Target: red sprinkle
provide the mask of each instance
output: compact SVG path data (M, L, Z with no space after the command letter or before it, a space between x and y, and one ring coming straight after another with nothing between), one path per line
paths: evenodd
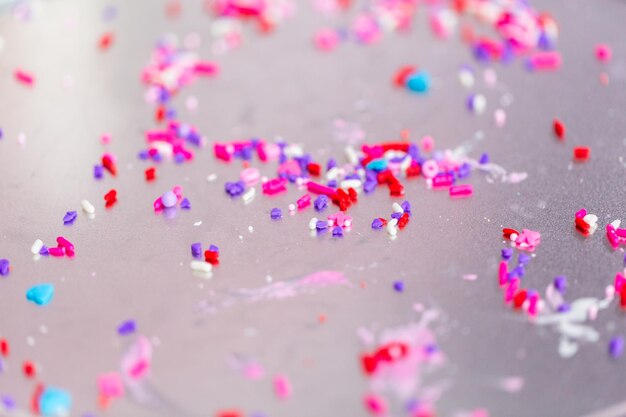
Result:
M26 377L31 378L33 378L36 374L36 370L35 366L32 362L28 361L24 361L23 366L23 371Z
M316 177L320 175L321 169L320 165L316 163L310 163L307 165L307 169L310 175Z
M8 357L10 350L9 344L7 340L5 339L0 339L0 354L5 357Z
M156 168L154 167L150 167L145 170L145 175L146 181L151 181L155 180L156 170Z
M112 44L114 39L114 36L112 32L107 32L102 35L99 40L98 45L99 48L104 51L108 49Z
M219 263L219 252L207 250L204 253L205 257L205 261L213 265L218 265Z
M394 76L393 81L394 85L398 86L399 87L403 87L405 84L408 77L418 69L414 66L403 66L398 70Z
M590 155L590 148L588 147L577 147L575 148L574 149L574 159L580 161L585 161L589 159Z
M561 140L564 140L566 131L565 126L560 120L555 118L553 122L553 127L555 135Z
M32 412L36 415L39 415L40 411L39 408L40 398L43 393L45 388L43 383L38 383L35 388L35 389L31 398L31 408Z
M515 234L519 236L520 233L516 230L511 228L504 228L503 231L503 237L507 239L510 239L512 234Z
M106 207L110 207L116 203L117 201L117 192L115 189L111 189L110 191L105 194L104 199L106 202Z

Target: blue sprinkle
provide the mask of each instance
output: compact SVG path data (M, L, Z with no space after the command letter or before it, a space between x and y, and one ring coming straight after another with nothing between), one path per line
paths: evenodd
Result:
M382 171L386 169L387 167L387 160L385 159L376 159L371 161L366 165L366 169L376 171Z
M406 87L411 91L418 93L426 93L430 88L431 80L429 74L420 70L419 72L413 74L407 79L406 83Z
M44 391L39 399L39 410L42 415L48 417L53 417L69 415L72 402L71 396L65 391L57 388L47 387Z
M44 306L50 303L53 298L54 294L54 286L51 284L40 284L32 287L26 292L26 296L27 300L41 306Z

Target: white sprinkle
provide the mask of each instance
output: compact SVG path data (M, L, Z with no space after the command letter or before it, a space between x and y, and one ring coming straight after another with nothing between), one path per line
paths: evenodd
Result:
M396 202L395 201L392 205L392 209L394 213L404 213L404 211L402 207Z
M197 226L198 226L202 225L202 221L197 221L192 225Z
M350 164L355 165L358 163L358 156L355 150L352 146L346 146L345 150L345 154L347 159Z
M361 180L357 179L346 179L348 180L344 180L340 183L341 187L345 189L352 188L356 189L361 188L362 184Z
M31 253L36 255L39 254L40 251L43 245L43 244L42 240L38 239L33 243L33 244L31 247Z
M206 179L207 179L208 182L212 182L216 180L217 178L217 174L216 174L212 173L214 174L209 174Z
M190 267L193 271L206 273L210 273L212 269L212 265L209 263L202 261L194 260L190 262Z
M30 346L34 346L36 342L35 341L34 337L30 336L28 336L26 340L27 344Z
M253 226L248 226L248 230L250 233L254 232L254 230Z
M253 188L249 188L242 196L242 198L244 202L244 204L248 204L252 202L254 200L256 193L256 189L252 187Z
M314 218L311 219L309 223L309 229L311 230L315 230L318 219L314 217Z
M87 200L82 200L81 203L84 213L85 212L88 214L94 214L95 212L95 207Z

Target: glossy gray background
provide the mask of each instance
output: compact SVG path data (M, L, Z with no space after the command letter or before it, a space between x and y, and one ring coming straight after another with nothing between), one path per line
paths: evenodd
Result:
M216 164L209 149L198 153L196 161L187 165L161 164L156 183L146 185L137 152L144 146L142 132L154 125L139 76L156 40L165 32L202 34L201 56L210 56L208 37L210 22L199 1L185 2L180 19L166 19L161 1L67 1L45 2L42 12L29 23L17 22L6 12L0 18L0 34L6 42L0 57L0 123L5 137L0 143L0 256L11 259L15 271L0 283L0 333L13 343L8 372L0 376L0 392L12 393L24 404L33 387L17 370L22 359L34 359L40 366L42 379L73 393L75 415L96 408L96 375L116 368L124 346L114 329L123 319L136 318L142 333L162 341L155 349L152 380L157 388L191 415L211 415L217 408L234 407L263 411L273 417L365 416L360 400L367 386L356 359L362 348L355 333L359 325L379 329L416 320L412 305L418 301L441 309L446 315L435 329L450 365L442 374L454 383L439 403L440 416L484 406L495 416L579 416L625 400L626 360L611 361L605 351L609 338L626 330L623 313L612 307L594 323L603 336L600 343L582 346L576 357L565 361L557 355L557 334L528 324L503 306L495 277L503 226L540 230L544 238L526 278L529 286L544 288L555 274L570 277L569 300L586 295L600 296L622 265L622 253L612 253L603 236L604 222L626 216L625 167L617 158L626 154L626 44L624 37L626 3L619 1L543 1L540 8L551 11L559 24L564 67L558 74L527 74L519 63L506 68L496 64L499 85L492 90L479 80L475 89L488 97L488 113L478 118L464 111L465 90L456 81L458 67L472 61L468 49L457 41L434 41L421 13L410 36L388 36L375 46L344 45L332 54L321 54L310 47L312 31L330 22L302 1L297 17L284 22L272 36L261 38L249 32L241 48L216 58L222 67L220 77L188 86L177 100L182 119L194 123L209 140L280 136L303 145L318 159L342 155L343 144L333 137L331 122L338 116L362 124L369 142L395 138L401 129L409 128L414 139L430 133L440 147L453 148L483 132L485 139L476 143L474 157L488 151L493 161L512 171L527 171L530 177L521 184L489 184L481 174L473 175L474 198L451 202L446 195L427 191L421 181L410 182L406 192L416 215L394 243L369 229L371 218L389 214L391 201L383 190L364 198L350 213L355 219L353 231L341 240L309 238L307 225L311 212L277 222L268 221L268 209L295 200L296 191L274 199L258 198L249 207L224 197L223 181L237 179L238 167ZM322 269L343 270L354 287L332 288L286 300L236 306L212 316L200 316L191 309L211 291L264 286L267 274L280 281ZM256 358L269 374L286 373L295 387L292 399L284 403L274 398L269 380L249 382L232 371L226 361L232 352ZM390 77L401 64L416 63L435 76L433 91L427 98L390 88ZM192 276L187 266L191 241L219 244L222 262L210 282ZM171 221L151 211L152 200L175 184L182 184L194 207ZM32 260L29 249L36 237L50 243L60 233L76 243L77 258ZM97 140L104 131L113 134L110 149L120 160L120 177L95 183L90 172L104 149ZM39 309L24 301L24 291L36 282L54 282L58 290L52 305ZM582 239L572 228L574 212L583 206L600 217L600 231L590 239ZM180 411L146 409L122 399L101 415L120 416L180 415ZM90 221L81 213L73 228L61 225L66 210L79 210L81 198L97 205L97 217ZM514 97L504 129L495 128L491 113L506 92ZM497 378L519 374L527 383L521 392L511 395L496 388ZM17 65L35 73L38 83L32 91L14 82L12 74ZM603 67L593 57L593 45L605 41L613 47L615 59ZM590 162L571 166L571 148L578 144L593 147ZM556 114L568 125L567 143L555 142L549 129ZM115 31L115 45L103 55L94 46L105 29ZM119 202L109 213L103 210L102 195L113 186L119 190ZM111 23L102 22L102 9L116 3L119 16ZM191 94L199 98L199 112L187 113L183 100ZM391 282L400 278L407 283L402 296L391 290ZM597 78L605 66L611 80L604 88ZM74 89L62 87L66 74L74 76ZM473 283L460 279L466 272L479 275ZM329 316L323 327L316 322L320 312ZM23 147L16 140L21 131L28 139ZM219 174L216 183L204 180L209 173ZM268 175L275 165L261 166Z

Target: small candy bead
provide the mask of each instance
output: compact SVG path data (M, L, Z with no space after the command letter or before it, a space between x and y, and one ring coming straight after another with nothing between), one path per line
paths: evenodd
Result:
M611 60L612 56L612 51L610 47L608 45L604 44L600 44L596 45L595 50L596 57L599 61L603 62L607 62Z
M406 81L406 86L410 91L418 93L423 94L427 93L430 89L431 83L431 79L429 74L423 71L419 71L410 75Z
M136 323L134 320L127 320L120 324L117 329L118 334L125 336L131 334L135 332L137 328Z
M473 194L473 186L470 184L465 184L463 185L459 185L450 187L449 192L449 194L452 199L467 198L472 196Z
M282 211L278 208L273 208L270 213L270 215L271 219L276 220L281 219L282 217Z
M555 134L560 141L564 140L566 131L565 125L558 119L556 117L553 121L553 129Z
M161 197L161 201L163 206L167 208L170 208L175 206L177 202L177 197L174 193L173 191L166 191Z
M624 351L624 338L621 336L616 336L610 340L609 347L609 352L612 357L615 358L621 357Z
M396 281L393 283L393 287L396 292L403 292L404 290L404 282L402 281Z
M194 258L200 258L202 255L202 244L199 242L195 243L194 242L191 246L191 253Z
M10 263L8 259L0 259L0 276L6 276L9 274L10 270Z

